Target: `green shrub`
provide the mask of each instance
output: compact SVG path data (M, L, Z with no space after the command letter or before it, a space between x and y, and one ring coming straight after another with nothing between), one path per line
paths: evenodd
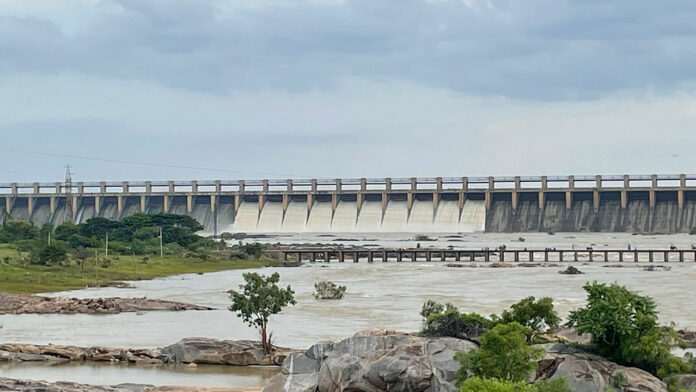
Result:
M346 290L346 286L337 286L334 282L330 281L322 281L314 284L315 291L314 296L315 299L342 299L344 294Z
M428 319L429 316L433 314L440 314L445 310L443 305L432 300L427 300L424 304L421 311L421 315L424 319Z
M619 364L638 367L662 378L672 374L692 371L691 366L671 354L671 349L684 344L672 327L659 326L656 306L652 298L639 295L618 284L607 285L594 282L583 287L588 294L587 306L570 313L567 325L575 328L579 334L589 333L592 337L593 349L600 355Z
M464 339L476 339L495 324L483 316L476 313L460 313L453 304L449 304L443 305L431 300L424 302L421 314L424 318L424 326L421 334L425 336L440 337L454 337Z
M470 376L475 376L510 381L524 381L537 366L537 361L543 357L544 349L527 345L526 336L530 333L530 329L516 322L497 325L480 337L480 349L466 353L458 353L455 357L461 364L458 374L458 379L461 383Z
M489 379L477 377L472 377L463 381L460 385L460 391L463 392L536 392L537 390L534 385L528 384L522 381L513 382L511 381L502 381L495 379Z
M568 385L566 378L556 378L558 379L546 380L541 380L535 384L536 390L538 392L572 392Z
M552 298L546 297L542 298L536 301L534 296L530 296L511 306L511 310L505 310L500 317L500 322L505 323L516 322L529 328L532 332L528 337L528 341L532 341L533 337L549 329L558 327L561 320L554 309Z
M624 388L624 387L628 385L628 381L627 378L623 372L620 371L613 374L612 375L611 384L612 388L616 388L620 390Z

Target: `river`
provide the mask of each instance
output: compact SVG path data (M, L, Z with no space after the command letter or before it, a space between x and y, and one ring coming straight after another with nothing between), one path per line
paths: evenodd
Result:
M633 262L623 263L624 268L606 268L619 263L595 262L591 264L575 263L585 275L560 275L561 267L538 267L490 268L484 263L475 263L476 268L452 268L441 262L353 263L308 264L295 268L265 268L252 271L267 274L279 271L282 285L291 285L296 292L297 305L288 308L271 319L270 327L277 345L303 349L318 341L343 338L365 329L384 328L416 332L421 326L420 309L424 301L431 299L441 302L451 302L465 312L497 313L525 296L552 297L557 310L563 316L584 303L585 294L582 287L587 281L616 282L656 299L662 323L674 322L680 328L696 329L696 312L691 311L696 270L696 262L669 262L670 271L645 271ZM100 297L111 296L156 298L187 302L215 307L214 311L124 313L116 315L3 315L2 341L43 344L100 345L119 347L163 347L185 337L201 336L224 339L256 339L258 334L225 308L230 304L226 291L243 283L242 274L253 270L234 270L207 274L192 274L132 283L132 288L93 288L49 295L67 295L81 297ZM630 244L642 248L666 248L672 245L689 249L696 237L686 235L668 236L634 236L622 234L514 234L473 234L458 236L434 236L435 241L421 241L421 246L442 246L455 244L458 248L476 248L506 244L508 249L530 247L625 248ZM259 238L265 242L303 243L314 242L408 247L416 245L414 239L405 235L386 237L380 233L381 238L365 236L288 236ZM344 299L339 301L316 301L312 295L314 282L328 280L348 287Z

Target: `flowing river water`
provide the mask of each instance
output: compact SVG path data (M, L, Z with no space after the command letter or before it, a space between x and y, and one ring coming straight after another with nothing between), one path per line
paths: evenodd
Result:
M397 262L308 264L295 268L266 268L253 271L268 274L276 271L281 274L281 284L293 286L298 303L272 318L270 326L276 345L305 349L317 341L343 338L365 329L384 328L416 332L421 326L420 309L424 301L431 299L441 302L451 302L465 312L498 313L525 296L552 297L559 313L564 316L584 303L585 294L582 287L587 281L616 282L656 299L663 323L675 322L678 328L696 329L696 315L692 304L696 278L696 264L688 256L686 262L654 263L671 267L668 271L644 271L642 263L625 262L617 269L617 262L575 263L584 275L562 275L558 273L564 267L533 267L491 268L485 263L466 263L470 268L452 268L441 262ZM98 297L112 296L166 299L216 307L214 311L125 313L114 315L7 315L2 317L0 341L146 348L163 347L186 337L200 336L223 339L257 339L257 332L246 326L228 310L229 300L226 291L242 283L242 274L252 270L234 270L214 273L182 275L148 281L132 282L132 288L97 288L50 294L55 296ZM456 248L495 247L505 243L509 249L556 247L563 248L625 249L630 243L632 247L664 249L672 245L689 250L696 237L687 235L653 236L635 236L624 234L559 234L470 234L433 236L433 241L420 241L421 246L452 246ZM376 235L328 236L304 234L262 237L256 240L271 243L316 243L373 246L413 247L417 244L412 235ZM201 379L190 378L197 370L158 369L143 376L143 371L111 366L90 368L110 373L122 382L141 382L144 377L151 384L203 385ZM31 378L75 379L81 371L85 376L78 381L102 383L98 372L70 366L52 368L24 366L0 367L0 376ZM242 374L233 370L220 370L214 382L231 386L263 385L267 379L266 369L250 369ZM319 301L312 297L314 282L328 280L348 287L344 299L339 301ZM207 368L207 375L217 372Z

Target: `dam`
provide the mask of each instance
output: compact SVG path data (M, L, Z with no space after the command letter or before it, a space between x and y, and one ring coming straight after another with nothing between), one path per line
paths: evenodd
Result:
M28 183L0 184L0 221L10 218L29 220L40 226L48 223L56 225L68 221L80 223L94 217L118 219L137 213L166 213L190 215L202 224L208 234L234 233L369 232L457 233L462 232L621 232L644 233L691 233L696 226L696 174L654 175L465 177L321 179L234 181L158 181L124 182Z

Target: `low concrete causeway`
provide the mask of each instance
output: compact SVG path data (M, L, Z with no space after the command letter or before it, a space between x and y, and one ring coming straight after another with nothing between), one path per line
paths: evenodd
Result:
M358 263L361 259L371 263L376 260L384 262L394 261L398 262L409 261L495 261L502 262L511 261L520 262L559 261L590 262L599 261L610 262L613 258L619 262L629 261L634 262L646 261L651 263L657 261L665 262L674 261L683 262L687 261L696 262L696 250L664 249L625 249L621 250L613 249L590 250L566 249L473 249L413 248L408 249L398 248L360 249L326 248L322 249L285 249L280 251L284 262L292 261L329 262L335 260L342 263L348 260Z
M140 198L140 211L145 213L148 198L161 198L162 212L169 212L173 198L186 198L187 213L192 211L194 203L206 202L213 212L221 198L234 204L235 212L242 201L257 202L261 211L266 200L282 201L284 212L291 198L300 197L307 202L310 211L315 197L331 200L334 211L342 195L355 198L359 209L366 198L381 199L384 210L391 197L404 197L410 212L414 199L425 196L436 205L441 198L459 200L460 211L467 199L484 200L487 210L495 200L510 200L513 209L517 208L520 198L534 198L542 210L548 197L564 200L568 209L576 197L592 201L595 210L599 208L602 197L607 194L620 199L622 208L626 208L631 199L647 199L651 208L661 196L676 201L681 210L686 199L696 199L696 175L683 174L663 175L647 175L589 176L483 177L382 178L230 181L155 181L133 182L76 182L68 186L64 183L18 183L0 184L0 207L9 213L20 200L30 217L39 199L47 199L52 214L59 203L74 211L86 203L93 205L97 214L106 199L116 203L119 215L123 212L126 199Z

